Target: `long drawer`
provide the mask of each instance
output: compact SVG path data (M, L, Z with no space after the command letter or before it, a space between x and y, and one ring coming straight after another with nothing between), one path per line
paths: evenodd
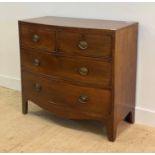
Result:
M90 86L102 88L106 88L110 89L111 87L111 63L107 62L91 60L87 58L81 58L80 60L75 58L71 58L58 56L54 56L50 53L45 52L41 51L31 50L26 50L22 49L21 52L22 68L26 68L26 69L36 73L45 74L49 76L55 76L61 78L63 78L70 81L76 82L80 84L90 85Z
M92 88L82 87L77 85L73 85L63 81L49 78L50 79L46 78L36 75L38 74L32 74L28 72L24 71L23 70L22 76L23 86L22 86L25 97L34 102L42 107L54 112L55 108L67 112L66 115L74 115L74 117L80 117L80 113L83 116L88 116L101 117L106 116L108 115L110 111L111 101L111 92L107 90Z

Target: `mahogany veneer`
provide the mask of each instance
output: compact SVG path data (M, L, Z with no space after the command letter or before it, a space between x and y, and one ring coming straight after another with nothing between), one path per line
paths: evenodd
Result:
M109 140L114 142L116 135L117 127L120 121L125 120L131 123L134 123L135 103L136 71L137 41L138 23L133 22L98 20L81 19L58 17L42 17L19 21L20 50L21 60L22 93L22 111L25 115L28 111L28 100L32 101L41 107L57 115L72 119L88 119L101 121L106 127Z

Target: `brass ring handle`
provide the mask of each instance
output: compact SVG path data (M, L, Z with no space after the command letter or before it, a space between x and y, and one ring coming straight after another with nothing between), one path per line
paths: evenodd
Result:
M35 58L33 61L33 65L36 66L40 66L40 60Z
M88 96L84 95L82 95L80 96L78 101L81 103L87 103L88 99Z
M83 50L87 49L88 47L88 43L85 41L80 41L78 47Z
M39 35L35 34L32 36L32 41L34 42L38 42L40 38Z
M34 89L36 92L40 92L42 88L40 84L39 83L35 83L34 85Z
M84 76L88 75L88 69L85 67L81 67L79 70L79 74L83 76Z

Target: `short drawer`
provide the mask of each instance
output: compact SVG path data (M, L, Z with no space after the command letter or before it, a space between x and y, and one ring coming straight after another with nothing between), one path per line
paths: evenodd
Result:
M93 59L83 58L79 59L66 57L59 56L55 56L50 53L39 51L22 49L21 52L21 56L22 68L26 68L28 70L32 72L38 73L50 76L55 76L72 82L76 82L80 84L90 85L90 86L94 87L107 88L111 88L111 63L107 62L99 61L91 60Z
M92 57L107 58L111 58L112 48L112 37L109 35L98 34L94 34L88 33L90 34L84 33L79 33L63 31L59 31L58 34L58 52L59 50L62 54L67 55L85 56Z
M50 79L44 78L40 76L26 72L22 72L22 75L23 87L22 87L25 98L27 98L35 103L48 109L54 110L54 108L59 108L65 111L65 110L69 110L69 114L74 113L72 114L76 113L78 118L78 114L82 114L81 113L89 115L95 115L103 117L108 115L110 111L111 101L111 92L107 90L92 88L82 87L77 85L73 85L63 81L54 79Z
M40 49L51 51L55 51L55 36L56 32L54 30L50 29L46 26L34 24L27 24L21 23L20 26L20 32L21 46L24 47Z

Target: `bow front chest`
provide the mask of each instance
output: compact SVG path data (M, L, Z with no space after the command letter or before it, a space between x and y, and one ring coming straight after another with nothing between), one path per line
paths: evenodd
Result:
M117 128L120 121L125 120L131 123L134 123L135 103L136 69L137 39L138 24L134 22L115 21L103 20L96 20L72 18L56 17L42 17L19 21L20 52L21 62L22 97L22 111L25 115L28 111L28 99L39 106L57 115L71 119L88 119L101 121L105 126L107 130L107 134L110 141L114 141L116 137Z

